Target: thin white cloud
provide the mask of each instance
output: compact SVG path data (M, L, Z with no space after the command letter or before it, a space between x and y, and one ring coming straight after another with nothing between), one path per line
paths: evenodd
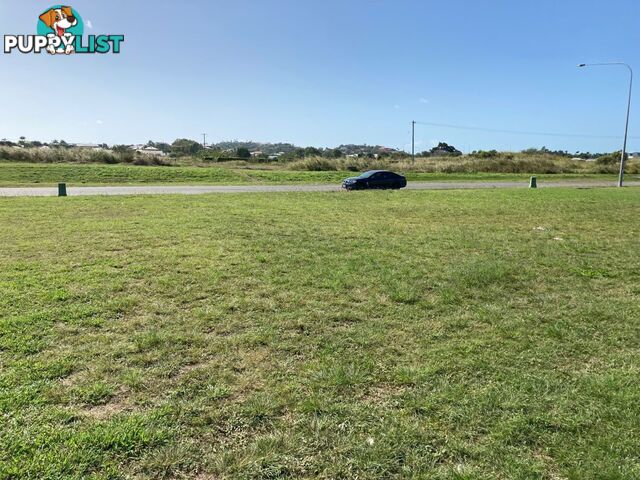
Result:
M88 27L86 28L92 29L93 27L92 22L89 20L88 19L85 23L85 25Z
M399 109L401 108L400 105L396 104L395 106L394 104L394 109L398 110Z
M422 96L419 100L420 103L423 104L429 104L430 102L429 100L423 97Z
M97 121L96 119L96 124L99 125L103 125L103 121L98 119Z

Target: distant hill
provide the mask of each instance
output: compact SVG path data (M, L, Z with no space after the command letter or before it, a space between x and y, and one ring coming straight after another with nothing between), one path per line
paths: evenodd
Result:
M245 148L251 151L260 151L267 155L274 155L280 153L290 153L295 151L298 147L289 143L265 143L249 141L226 141L210 145L210 147L216 149L224 151L237 151L238 148Z
M345 145L341 145L336 148L346 155L375 155L373 154L381 155L394 153L399 151L395 149L378 145L373 146L369 145L364 145L349 144Z
M317 155L326 155L330 156L337 152L346 155L371 156L376 155L383 156L398 153L397 149L377 145L345 144L332 148L301 147L290 143L266 143L254 141L235 141L224 141L206 145L210 149L225 152L234 153L241 149L246 149L250 152L260 152L265 156L279 155L296 158ZM199 141L187 139L178 139L171 144L163 142L149 141L145 144L128 145L131 149L135 150L147 147L154 147L165 153L181 152L194 154L203 147ZM13 142L3 138L0 142L0 146L29 147L37 147L46 146L71 148L76 147L85 148L92 147L106 149L111 148L107 145L79 144L68 143L63 140L59 141L55 140L50 143L22 139L18 142ZM123 147L120 145L113 145L110 147Z
M210 145L210 147L216 149L224 151L235 151L239 148L245 148L251 151L260 151L267 155L274 155L280 153L288 154L293 153L303 148L290 143L265 143L250 141L226 141ZM397 152L395 149L377 145L374 146L368 145L345 144L335 148L346 155L371 155L375 154L382 155ZM319 151L328 150L335 150L333 149L324 149L320 148Z

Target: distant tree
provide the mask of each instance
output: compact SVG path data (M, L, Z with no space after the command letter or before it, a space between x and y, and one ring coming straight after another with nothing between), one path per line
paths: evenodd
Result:
M557 150L553 151L544 146L540 149L536 148L532 148L526 149L521 151L522 154L529 155L549 155L567 157L573 157L568 151L562 150Z
M195 155L203 149L203 147L200 143L193 140L185 139L176 139L171 146L171 153L177 156L184 156Z
M599 157L606 155L606 154L601 153L581 152L577 151L573 156L577 157L578 158L586 160L587 159L596 159Z
M304 150L304 155L305 157L312 156L320 156L322 155L322 151L317 148L313 147L306 147Z
M236 150L236 156L239 158L251 158L251 153L248 148L244 147L238 147Z
M460 156L462 153L453 146L448 144L444 142L440 142L437 146L432 148L430 151L430 155L442 155L440 154Z
M118 153L125 153L134 151L128 146L126 145L114 145L112 148L113 152Z
M328 148L323 151L323 157L328 158L341 158L343 155L342 151L336 148L334 149Z

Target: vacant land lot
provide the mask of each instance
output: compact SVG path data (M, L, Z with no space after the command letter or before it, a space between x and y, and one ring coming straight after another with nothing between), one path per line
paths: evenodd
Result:
M229 185L262 184L323 183L338 183L345 178L359 173L348 171L294 171L263 167L243 168L231 167L200 167L190 166L174 167L86 164L0 163L0 187L25 186L39 185L48 187L63 181L72 185L167 184L222 184ZM473 173L406 173L410 181L441 181L526 180L529 174ZM618 176L607 174L549 174L537 176L542 180L583 179L615 180ZM640 178L640 175L627 175L630 180Z
M1 199L0 217L0 478L386 478L529 479L640 478L640 259L640 189L565 190L532 191L390 192L94 198Z

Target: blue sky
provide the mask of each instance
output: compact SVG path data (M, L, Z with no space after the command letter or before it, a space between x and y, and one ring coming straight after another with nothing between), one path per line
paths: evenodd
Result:
M83 55L65 56L0 54L0 84L4 114L0 120L0 136L15 139L21 135L40 140L64 139L71 142L137 143L152 140L171 141L178 137L198 138L205 131L211 141L229 140L288 141L301 145L334 146L344 143L380 144L398 148L409 148L411 120L499 129L622 136L628 78L625 69L613 67L577 69L580 62L624 61L640 69L640 1L546 0L446 0L343 0L125 1L77 0L70 4L92 25L84 34L126 34L121 55ZM585 151L619 150L621 140L523 135L459 130L424 125L416 128L418 151L444 140L462 149L520 149L533 146ZM0 34L35 34L37 16L52 4L33 0L16 2L1 0ZM630 135L640 136L640 96L632 108ZM630 150L640 150L640 139L630 139Z

